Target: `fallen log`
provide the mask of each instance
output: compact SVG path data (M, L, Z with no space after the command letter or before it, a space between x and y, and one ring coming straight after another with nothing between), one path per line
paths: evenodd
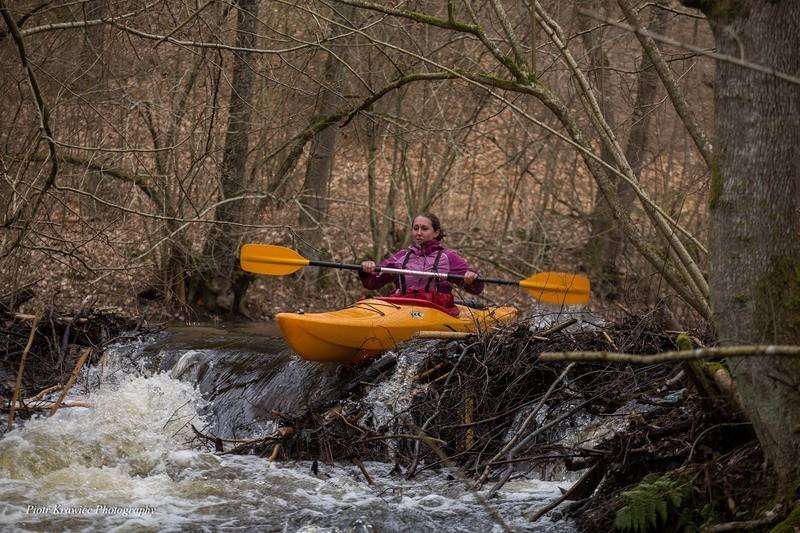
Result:
M538 509L529 516L530 521L535 522L565 501L576 501L589 497L601 482L607 467L605 464L598 463L593 466L559 498L551 502L547 505Z

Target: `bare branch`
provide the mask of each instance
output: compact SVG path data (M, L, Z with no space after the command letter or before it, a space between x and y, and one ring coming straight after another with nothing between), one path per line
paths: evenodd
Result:
M46 139L50 156L50 172L39 195L36 200L30 218L19 231L16 237L7 248L3 258L17 246L24 236L29 223L36 217L45 192L54 184L59 171L56 147L52 140L53 136L50 124L49 111L41 93L36 77L29 63L23 40L15 21L5 4L4 0L0 0L0 11L16 45L22 65L26 72L29 84L39 117L42 137ZM25 207L26 202L22 202L17 209L4 223L3 227L11 227L21 215Z
M157 2L155 2L144 6L139 10L115 17L90 20L79 21L49 24L28 29L20 32L21 36L28 36L44 32L71 29L84 28L113 22L130 18L144 12L148 9L154 6Z
M685 126L709 169L714 168L712 145L695 115L689 107L685 97L680 90L674 75L664 60L653 38L636 31L636 35L646 53L660 77L668 93L676 111L682 119ZM636 13L631 7L628 0L616 0L629 22L637 29L641 29L641 24Z
M764 73L792 83L800 85L800 78L774 69L774 68L754 63L732 56L711 51L675 40L665 36L656 34L643 29L638 29L631 26L598 16L598 15L588 11L581 10L580 13L586 16L611 25L652 39L666 44L694 52L698 54Z
M587 361L615 362L645 364L651 364L667 362L699 360L726 357L750 357L775 356L800 357L800 346L784 345L749 345L745 346L735 346L664 352L659 354L645 355L597 351L577 352L542 352L539 357L539 361L568 361L572 362Z

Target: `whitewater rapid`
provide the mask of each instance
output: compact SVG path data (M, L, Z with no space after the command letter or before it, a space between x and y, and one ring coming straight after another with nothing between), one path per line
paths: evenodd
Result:
M197 440L192 427L205 428L210 406L193 383L177 379L166 372L150 372L146 361L133 358L125 365L105 363L85 371L69 400L86 402L90 407L61 408L53 417L37 416L25 422L0 438L0 531L159 531L252 529L280 531L501 531L502 527L451 470L423 471L411 481L392 473L392 464L368 462L364 465L376 483L370 486L356 466L348 464L320 465L315 475L309 462L272 462L257 456L222 455L210 452ZM532 525L524 514L559 496L562 483L523 479L509 482L489 503L512 529L524 531L574 531L568 522L541 521Z

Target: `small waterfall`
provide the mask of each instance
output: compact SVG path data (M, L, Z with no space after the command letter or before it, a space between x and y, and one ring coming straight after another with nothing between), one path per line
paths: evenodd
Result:
M246 439L262 436L273 431L275 413L288 417L300 416L311 406L338 398L350 375L345 368L305 361L295 356L279 336L274 328L257 327L252 325L224 330L213 328L179 328L147 349L151 357L159 361L159 369L169 371L172 377L194 384L208 401L207 424L202 430L222 438Z
M397 417L408 410L411 405L415 387L413 381L418 371L420 366L428 352L424 349L410 347L399 351L399 353L390 352L383 357L396 357L397 362L393 374L386 380L371 388L360 403L372 414L369 426L376 429L386 426L395 422ZM428 387L424 385L420 387Z
M264 419L271 410L292 414L313 403L341 396L342 387L354 378L347 368L304 362L289 354L281 340L266 335L205 329L199 332L178 331L111 347L94 367L85 368L68 401L86 401L91 407L62 408L52 418L36 417L0 438L0 529L18 528L30 531L138 529L153 530L213 529L222 528L304 531L436 530L457 532L500 530L498 525L449 469L421 472L411 481L391 474L392 463L364 463L375 483L370 486L354 464L320 465L318 473L312 473L309 462L270 463L262 457L210 454L197 440L191 426L238 437L270 429ZM409 406L416 389L413 380L426 353L423 343L415 343L410 349L396 350L397 368L390 379L373 388L361 402L372 407L373 424L386 424ZM535 480L513 480L490 503L515 530L573 532L568 522L528 522L522 513L559 495L557 483Z

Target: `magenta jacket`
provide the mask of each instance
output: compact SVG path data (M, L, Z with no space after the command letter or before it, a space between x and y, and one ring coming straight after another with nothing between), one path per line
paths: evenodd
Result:
M465 260L454 251L446 248L438 240L430 240L423 243L421 247L414 244L395 253L390 257L381 261L379 267L400 268L419 271L436 271L459 275L463 275L469 270L477 273L476 269L471 268ZM399 276L386 273L378 273L368 274L359 270L359 276L364 287L371 290L376 290L391 282L395 283L396 289L394 294L401 294L411 291L418 291L452 293L452 284L447 281L411 275ZM453 282L472 294L481 294L485 285L478 279L469 286L464 286L462 281Z

